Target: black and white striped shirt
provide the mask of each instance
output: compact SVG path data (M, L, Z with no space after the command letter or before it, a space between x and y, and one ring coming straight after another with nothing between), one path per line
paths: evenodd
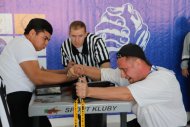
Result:
M84 65L91 66L100 67L103 63L111 61L109 59L109 54L104 42L103 41L101 38L96 35L90 33L89 32L87 36L84 40L82 52L79 52L78 49L73 46L71 42L71 39L69 38L63 42L61 49L62 57L62 63L65 67L68 65L69 61L72 61L78 64L82 64Z

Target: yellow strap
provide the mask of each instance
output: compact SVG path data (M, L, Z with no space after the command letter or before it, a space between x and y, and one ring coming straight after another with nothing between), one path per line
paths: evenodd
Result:
M83 99L81 101L81 108L80 106L81 112L81 127L85 127L85 103Z
M81 127L85 127L85 102L82 98L81 101L80 111L81 119ZM74 127L78 127L78 100L77 98L74 102Z
M78 127L78 100L77 98L74 102L74 115L73 113L74 117L74 127Z

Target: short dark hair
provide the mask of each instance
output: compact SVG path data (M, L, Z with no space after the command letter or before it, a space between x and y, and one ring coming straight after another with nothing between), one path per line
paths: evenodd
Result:
M149 65L152 65L150 63L147 59L145 55L143 50L142 49L142 48L135 44L130 43L125 45L118 51L117 56L117 58L124 57L135 57L139 58L143 60Z
M35 19L31 19L25 29L24 35L25 34L26 35L27 34L33 29L38 32L39 31L46 31L50 33L52 36L53 30L52 26L47 20L39 18L33 18Z
M70 33L71 29L75 29L76 30L80 28L84 28L84 29L86 33L86 26L84 22L80 21L74 21L70 24L69 31Z

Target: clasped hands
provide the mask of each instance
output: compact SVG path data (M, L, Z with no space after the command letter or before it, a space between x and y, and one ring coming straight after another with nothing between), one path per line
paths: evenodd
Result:
M77 64L76 64L71 67L69 69L67 73L67 76L70 77L80 77L84 75L84 69L83 65Z

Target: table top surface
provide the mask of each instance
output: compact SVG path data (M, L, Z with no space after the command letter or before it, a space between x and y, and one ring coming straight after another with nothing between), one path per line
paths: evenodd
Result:
M55 95L39 96L35 96L34 94L30 102L29 109L29 116L39 116L58 115L64 115L73 114L73 104L74 100L72 99L71 95L64 94L60 95ZM88 114L103 113L107 113L126 112L131 112L131 110L133 102L121 101L111 101L94 99L87 98L89 99L85 99L86 111L85 113ZM80 103L78 104L79 110L80 113Z

